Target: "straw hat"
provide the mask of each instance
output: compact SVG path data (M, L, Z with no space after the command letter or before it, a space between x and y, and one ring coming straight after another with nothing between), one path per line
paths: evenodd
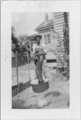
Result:
M42 36L43 35L36 35L34 38L35 41L38 36L41 40Z

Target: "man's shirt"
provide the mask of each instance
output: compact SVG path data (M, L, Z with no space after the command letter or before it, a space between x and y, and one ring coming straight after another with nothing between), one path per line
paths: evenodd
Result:
M38 46L35 42L33 45L33 53L35 54L36 49L43 49L44 53L47 53L47 49L45 44L43 43L42 43L39 45Z

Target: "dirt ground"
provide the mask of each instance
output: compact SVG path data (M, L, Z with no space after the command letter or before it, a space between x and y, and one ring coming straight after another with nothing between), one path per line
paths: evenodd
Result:
M69 91L69 80L67 80L67 78L61 75L57 75L55 71L56 70L51 69L50 71L48 68L47 72L47 76L49 80L49 89L41 93L35 93L32 89L32 87L30 87L23 91L18 94L12 98L12 108L15 109L47 109L51 108L49 109L58 108L69 108L70 104Z

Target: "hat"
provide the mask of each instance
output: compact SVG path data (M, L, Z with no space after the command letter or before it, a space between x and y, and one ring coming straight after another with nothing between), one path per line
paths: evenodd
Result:
M40 37L41 40L42 36L43 35L36 35L34 38L35 41L37 37Z

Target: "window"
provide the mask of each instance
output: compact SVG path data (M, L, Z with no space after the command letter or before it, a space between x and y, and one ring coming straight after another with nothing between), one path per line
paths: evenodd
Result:
M48 43L51 43L50 34L48 34Z
M47 39L45 34L44 36L45 40L45 44L47 44Z
M50 34L46 34L48 35L44 35L45 40L45 44L50 43L51 43L51 41Z

